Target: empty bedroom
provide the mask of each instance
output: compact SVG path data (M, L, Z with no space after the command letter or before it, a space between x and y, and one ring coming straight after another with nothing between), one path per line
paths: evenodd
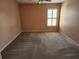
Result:
M79 1L77 0L45 0L0 0L0 59L79 59L79 7L78 9Z

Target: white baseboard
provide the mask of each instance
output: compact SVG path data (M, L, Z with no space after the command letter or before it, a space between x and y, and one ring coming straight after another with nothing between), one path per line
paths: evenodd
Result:
M15 36L6 44L0 49L0 52L2 52L8 45L14 41L17 37L18 36L22 33L21 32L19 33Z
M75 45L75 48L76 46L79 50L79 44L75 41L66 35L64 33L60 32L65 38L65 39L71 43L71 44Z

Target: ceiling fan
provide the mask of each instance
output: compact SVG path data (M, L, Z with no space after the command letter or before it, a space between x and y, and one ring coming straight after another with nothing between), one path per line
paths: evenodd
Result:
M39 4L44 3L49 3L53 1L51 0L39 0Z
M46 1L50 2L52 0L38 0L41 1Z

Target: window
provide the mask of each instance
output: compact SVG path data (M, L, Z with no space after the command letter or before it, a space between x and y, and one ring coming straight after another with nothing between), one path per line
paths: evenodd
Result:
M56 26L57 14L57 9L48 9L48 11L46 12L48 12L47 25L48 26Z

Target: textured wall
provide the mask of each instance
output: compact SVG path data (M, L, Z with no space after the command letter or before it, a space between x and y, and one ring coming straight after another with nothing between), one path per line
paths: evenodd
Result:
M0 48L1 50L4 46L5 45L19 33L21 32L20 21L19 13L18 8L18 6L15 0L0 0Z
M64 4L62 5L61 12L61 18L60 31L62 32L74 40L79 43L79 6L78 8L79 4L79 0L71 0L73 1L69 0L65 0Z
M34 32L39 31L37 32L42 31L58 31L58 26L59 26L57 22L57 27L47 27L47 9L50 8L58 8L58 16L57 20L59 21L59 13L61 4L19 4L20 8L21 18L23 31L26 32Z

